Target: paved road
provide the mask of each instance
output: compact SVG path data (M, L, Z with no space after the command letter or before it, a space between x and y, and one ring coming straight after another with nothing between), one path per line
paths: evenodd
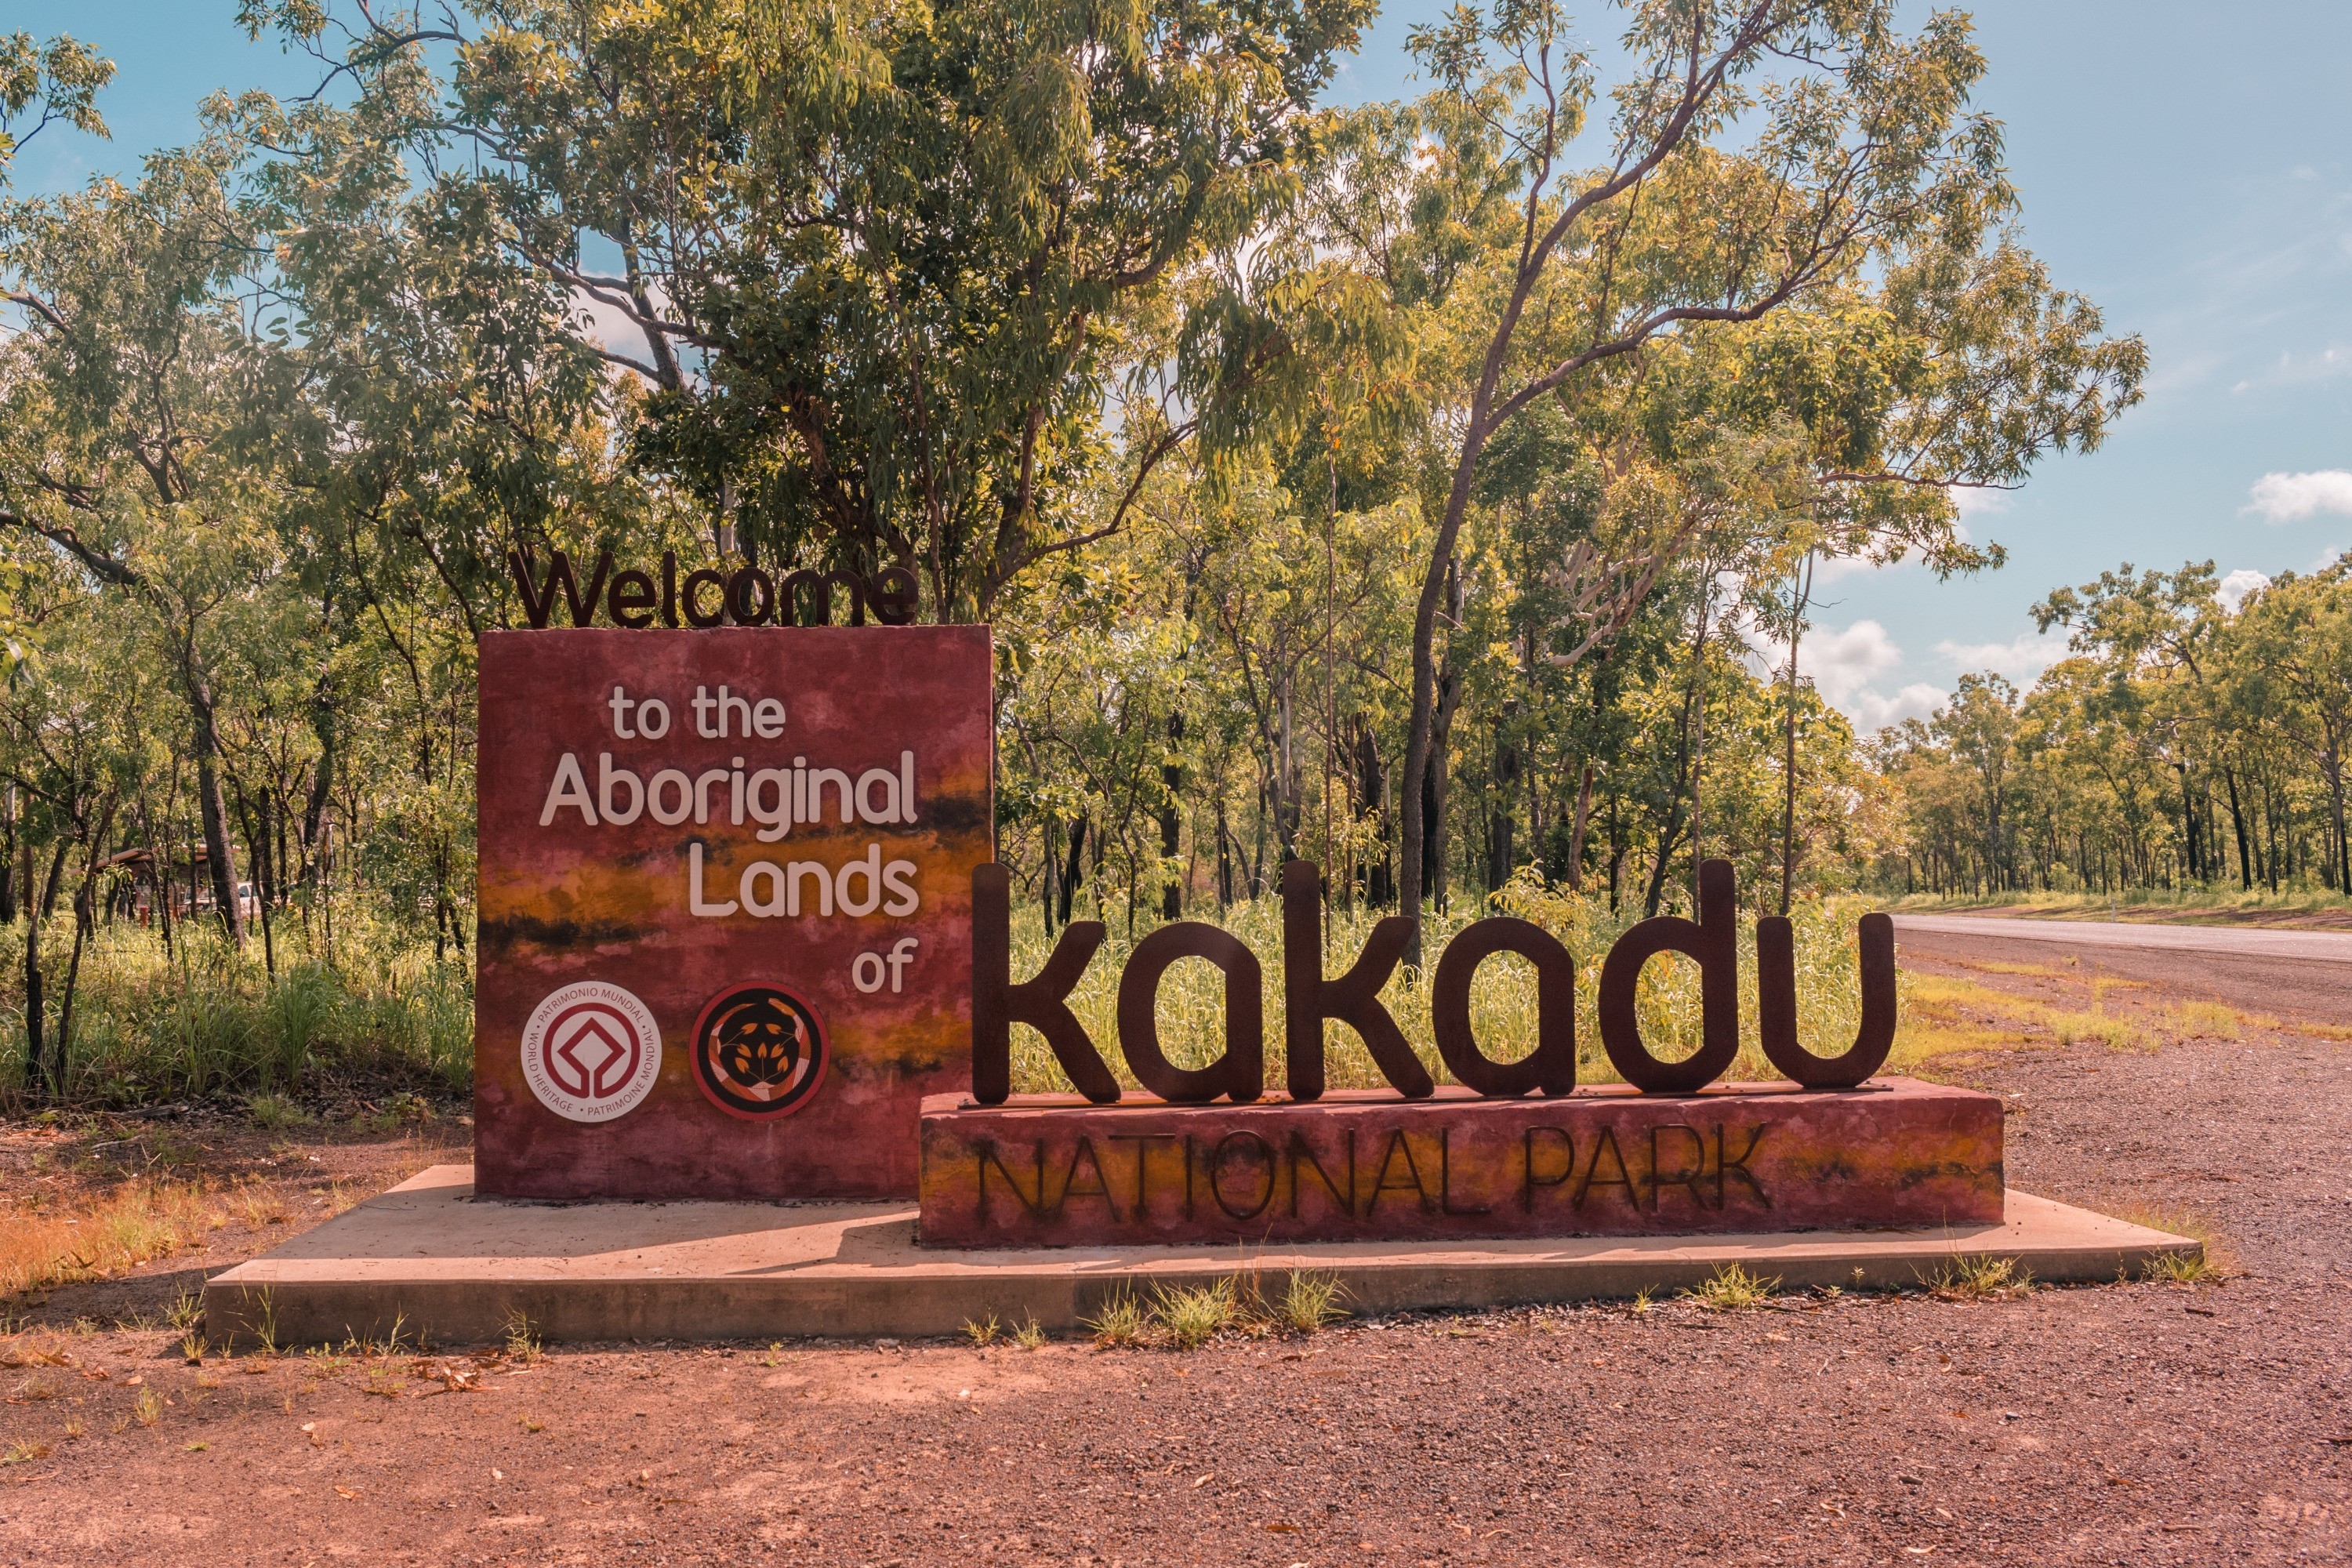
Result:
M2211 999L2252 1014L2343 1026L2352 1023L2352 933L2035 920L1995 917L1896 915L1898 960L1928 968L1993 963L2072 967L2143 984L2180 997Z
M1916 934L1983 938L2095 947L2205 952L2352 963L2352 932L2044 920L1978 916L1929 916L1901 914L1894 916L1899 938Z

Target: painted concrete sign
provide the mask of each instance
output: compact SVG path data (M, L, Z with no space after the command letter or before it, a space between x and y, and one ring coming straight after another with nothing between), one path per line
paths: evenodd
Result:
M551 1198L847 1199L914 1196L921 1099L964 1086L970 1075L972 874L991 847L990 642L984 627L879 627L494 631L480 641L479 948L477 1003L476 1184L485 1195Z
M963 1247L1706 1233L2000 1223L2004 1210L2002 1107L1996 1096L1877 1075L1894 1042L1898 1002L1892 921L1882 912L1864 916L1858 934L1862 1009L1854 1041L1825 1055L1799 1040L1792 925L1768 916L1756 928L1759 1046L1789 1085L1718 1083L1739 1050L1736 885L1728 861L1701 866L1697 921L1666 916L1638 922L1613 943L1601 967L1597 1013L1603 1047L1623 1085L1579 1087L1573 962L1559 941L1528 921L1497 916L1471 923L1448 942L1431 978L1435 1051L1462 1088L1440 1089L1380 997L1412 932L1407 919L1381 921L1345 974L1328 976L1318 934L1319 870L1303 860L1283 869L1285 1100L1266 1100L1259 959L1229 932L1194 921L1165 924L1136 945L1118 978L1118 1041L1130 1075L1148 1093L1130 1098L1066 1003L1105 934L1098 922L1074 921L1037 976L1012 981L1007 869L983 865L974 878L974 1070L971 1096L940 1095L923 1107L920 1241ZM1178 1068L1160 1047L1155 1011L1162 975L1178 957L1205 958L1225 973L1226 1049L1206 1067ZM1538 1045L1516 1063L1486 1057L1471 1026L1470 985L1482 963L1508 951L1536 968ZM1701 967L1702 1047L1680 1061L1659 1058L1643 1040L1636 1001L1643 967L1664 952L1686 952ZM1039 1031L1078 1095L1013 1095L1009 1028L1018 1022ZM1326 1094L1328 1020L1354 1029L1391 1091Z

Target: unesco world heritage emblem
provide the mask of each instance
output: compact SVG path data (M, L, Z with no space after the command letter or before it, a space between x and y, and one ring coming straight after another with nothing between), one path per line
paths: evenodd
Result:
M702 1092L723 1111L747 1120L768 1121L787 1116L807 1105L821 1088L828 1063L824 1033L812 1007L793 992L765 983L732 986L708 1004L697 1022L692 1047L693 1071Z
M531 1013L522 1036L521 1053L525 1079L540 1103L570 1121L591 1123L611 1121L635 1108L652 1089L660 1073L660 1031L648 1007L630 991L604 982L583 981L566 985L547 995Z

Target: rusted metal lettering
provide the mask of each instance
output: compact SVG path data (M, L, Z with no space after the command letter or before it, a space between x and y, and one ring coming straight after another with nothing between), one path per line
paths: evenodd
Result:
M1305 1168L1311 1168L1339 1214L1350 1216L1355 1213L1357 1190L1356 1132L1351 1127L1345 1134L1343 1163L1349 1179L1347 1189L1342 1193L1307 1142L1302 1132L1293 1131L1287 1141L1286 1151L1291 1175L1290 1212L1294 1219L1299 1215L1299 1194Z
M1374 1183L1368 1195L1365 1211L1367 1217L1375 1213L1382 1192L1412 1192L1423 1211L1433 1211L1434 1206L1418 1169L1404 1131L1397 1128L1393 1132L1381 1158ZM1401 1154L1408 1180L1395 1183L1389 1181L1390 1170Z
M1524 1155L1523 1171L1523 1210L1530 1215L1534 1212L1536 1189L1557 1187L1566 1183L1573 1173L1575 1162L1574 1137L1564 1129L1547 1125L1527 1127L1523 1134ZM1561 1147L1561 1167L1557 1176L1538 1176L1537 1150L1538 1135L1548 1135L1558 1140Z
M1439 1201L1439 1212L1454 1216L1473 1216L1490 1213L1491 1205L1456 1205L1453 1198L1452 1181L1451 1128L1441 1128L1439 1134L1441 1177Z
M1813 1089L1848 1088L1864 1082L1883 1067L1893 1044L1896 1025L1897 998L1894 929L1890 916L1875 912L1861 917L1859 933L1862 1015L1855 1042L1837 1057L1822 1058L1806 1049L1798 1039L1793 928L1785 917L1766 917L1757 923L1757 957L1760 1040L1764 1053L1775 1068L1796 1082Z
M1613 1128L1603 1127L1600 1133L1581 1180L1578 1184L1571 1198L1571 1208L1581 1211L1591 1190L1594 1185L1625 1188L1628 1205L1637 1210L1642 1207L1639 1191L1619 1149ZM1604 1180L1599 1177L1603 1152L1616 1166L1617 1175Z
M1066 1001L1107 933L1100 921L1071 921L1038 975L1016 985L1010 981L1010 874L1005 867L991 862L972 871L972 1095L982 1105L1003 1104L1011 1092L1010 1026L1018 1021L1038 1029L1078 1093L1098 1105L1118 1101L1121 1089Z
M979 1138L973 1144L976 1159L976 1181L979 1214L984 1224L990 1213L988 1205L987 1169L992 1163L1022 1207L1033 1220L1045 1213L1044 1203L1045 1185L1045 1140L1035 1140L1034 1146L1035 1198L1023 1193L1019 1181L1008 1168L994 1141Z
M1161 1133L1145 1134L1108 1134L1108 1141L1115 1143L1131 1143L1135 1145L1136 1178L1133 1216L1139 1219L1146 1216L1148 1209L1147 1173L1150 1145L1158 1142L1176 1143L1180 1142L1176 1135Z
M1550 1096L1571 1093L1576 1083L1574 972L1572 959L1561 942L1530 921L1500 916L1479 921L1457 934L1446 946L1437 964L1433 993L1433 1023L1437 1047L1449 1070L1462 1084L1489 1098L1512 1098L1538 1090ZM1470 991L1477 968L1489 957L1507 951L1527 959L1538 972L1538 1046L1528 1056L1517 1063L1498 1063L1483 1055L1474 1037L1470 1018Z
M1268 1205L1278 1185L1278 1167L1274 1149L1258 1133L1236 1130L1221 1140L1211 1155L1208 1176L1213 1198L1226 1216L1237 1220L1252 1220ZM1237 1208L1228 1200L1223 1188L1223 1177L1231 1151L1241 1146L1254 1147L1264 1170L1264 1185L1255 1204L1245 1209Z
M1311 1102L1325 1093L1323 1020L1333 1017L1354 1027L1387 1081L1409 1099L1425 1098L1433 1091L1433 1082L1379 996L1417 929L1417 921L1402 917L1385 917L1375 925L1353 966L1336 980L1324 978L1318 929L1321 897L1319 867L1308 861L1291 861L1282 868L1286 1089L1294 1101Z
M1609 1058L1627 1083L1650 1093L1695 1093L1721 1075L1738 1055L1738 1033L1735 871L1729 861L1709 860L1701 865L1697 923L1677 917L1655 917L1635 924L1614 943L1604 960L1598 1000L1598 1023ZM1702 973L1702 1047L1694 1056L1674 1064L1654 1057L1642 1038L1636 1007L1639 977L1649 959L1666 952L1680 952L1698 961Z
M1204 1103L1223 1095L1240 1104L1258 1100L1264 1093L1262 973L1255 956L1236 936L1203 922L1183 921L1160 927L1137 944L1120 978L1116 1008L1120 1044L1131 1072L1146 1089L1172 1103ZM1225 1050L1216 1062L1198 1069L1179 1068L1168 1060L1159 1043L1155 1002L1166 968L1182 957L1202 957L1217 965L1225 976Z
M1654 1124L1649 1131L1649 1163L1648 1208L1655 1214L1662 1187L1679 1185L1696 1206L1706 1206L1697 1184L1705 1177L1706 1164L1706 1142L1696 1129L1682 1123ZM1661 1133L1679 1133L1688 1140L1696 1151L1696 1164L1684 1169L1679 1160L1674 1173L1667 1173L1661 1157L1660 1140Z
M1115 1222L1119 1218L1118 1207L1109 1192L1107 1174L1090 1139L1082 1132L1076 1141L1063 1180L1061 1194L1055 1201L1051 1213L1058 1219L1073 1198L1100 1198ZM1092 1184L1085 1189L1077 1185L1082 1160L1092 1173Z
M1737 1158L1728 1157L1726 1152L1725 1127L1720 1123L1716 1127L1717 1208L1721 1209L1725 1204L1726 1181L1735 1172L1752 1192L1759 1205L1769 1209L1772 1205L1763 1187L1748 1168L1748 1163L1753 1156L1767 1130L1764 1124L1752 1125L1748 1131L1747 1145Z

